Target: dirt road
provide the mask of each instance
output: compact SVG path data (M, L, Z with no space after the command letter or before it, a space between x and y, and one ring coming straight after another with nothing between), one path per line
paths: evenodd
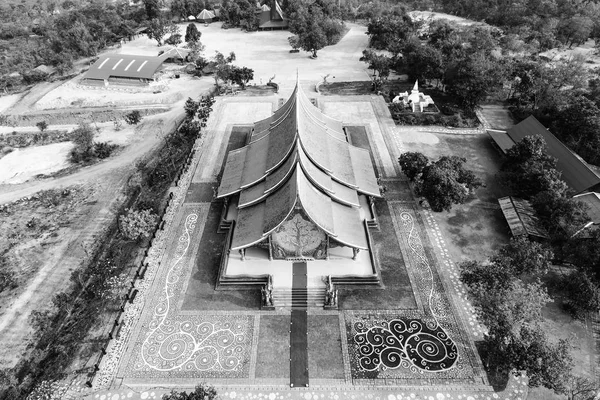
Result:
M138 160L151 153L160 143L164 134L173 130L184 118L183 101L173 104L172 110L162 114L146 117L142 123L142 135L119 154L100 163L83 169L71 175L59 178L28 182L17 185L0 185L0 204L7 203L43 190L65 187L80 184L93 187L96 191L93 200L79 211L79 215L59 246L47 251L47 261L17 298L9 305L0 317L0 336L3 342L0 352L0 367L9 367L16 363L26 346L30 329L29 318L32 310L44 310L48 305L50 300L55 294L68 287L71 272L79 267L86 256L86 251L98 240L113 218L116 205L122 201L120 194L130 175L133 171L132 165Z

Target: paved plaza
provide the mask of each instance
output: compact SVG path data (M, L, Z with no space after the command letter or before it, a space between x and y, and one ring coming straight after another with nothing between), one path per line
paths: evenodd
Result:
M268 117L280 104L280 96L218 98L203 138L197 143L192 164L180 180L165 218L165 229L159 232L148 255L148 270L144 279L137 284L139 294L125 312L119 337L111 342L94 381L94 389L85 399L157 399L171 388L191 389L200 382L215 386L223 399L436 399L525 399L527 390L525 378L512 378L505 392L493 393L475 349L474 340L480 339L483 331L476 321L432 213L416 203L397 165L397 157L403 152L402 135L396 128L382 99L378 96L320 97L313 91L306 90L324 112L348 125L363 126L366 137L362 146L370 150L378 174L389 188L386 198L377 202L381 231L373 234L375 256L379 259L384 288L340 290L339 310L308 309L306 322L308 339L307 387L290 389L290 335L291 309L260 310L260 290L214 290L218 262L226 235L217 233L222 204L212 198L228 151L242 146L247 127L257 120ZM287 268L282 260L276 268Z

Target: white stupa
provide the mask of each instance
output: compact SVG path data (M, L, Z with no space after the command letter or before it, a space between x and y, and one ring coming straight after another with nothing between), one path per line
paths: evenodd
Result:
M422 112L428 105L435 104L430 96L426 95L422 92L419 92L418 83L417 79L410 94L407 92L402 92L391 101L394 103L403 103L405 107L411 107L413 112Z

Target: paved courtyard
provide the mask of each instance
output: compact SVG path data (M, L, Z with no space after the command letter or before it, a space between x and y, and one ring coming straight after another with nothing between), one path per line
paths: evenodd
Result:
M319 97L316 104L329 115L341 119L347 124L363 125L368 137L363 143L370 148L378 173L390 186L390 195L379 203L382 232L374 236L384 283L391 282L383 289L341 292L339 310L308 309L308 388L290 388L290 309L260 311L258 290L213 291L224 236L216 233L222 206L211 198L227 150L244 145L238 137L248 125L271 114L280 102L279 96L253 97L218 98L203 140L197 146L191 168L183 174L165 219L167 228L159 233L149 253L147 277L138 283L139 294L125 312L123 327L118 338L112 341L94 382L95 393L88 394L87 399L158 398L170 388L189 389L202 382L216 386L222 398L257 399L467 399L526 398L526 384L523 378L513 379L504 393L493 393L472 341L481 338L482 329L477 325L434 216L415 202L395 160L406 148L381 98L368 96L342 97ZM392 275L399 277L402 284L392 284Z

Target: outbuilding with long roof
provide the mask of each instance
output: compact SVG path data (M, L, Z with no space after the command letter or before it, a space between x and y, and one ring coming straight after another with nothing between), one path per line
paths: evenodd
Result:
M562 178L575 194L587 192L600 191L600 177L577 155L573 152L556 137L533 116L530 116L505 132L501 131L487 131L494 143L500 150L504 154L516 143L520 142L524 137L534 135L541 135L545 140L547 147L547 153L551 156L557 159L557 170L561 172Z
M120 84L131 85L145 85L154 80L166 57L120 54L113 53L101 55L98 59L83 76L82 81L87 84L98 85Z

